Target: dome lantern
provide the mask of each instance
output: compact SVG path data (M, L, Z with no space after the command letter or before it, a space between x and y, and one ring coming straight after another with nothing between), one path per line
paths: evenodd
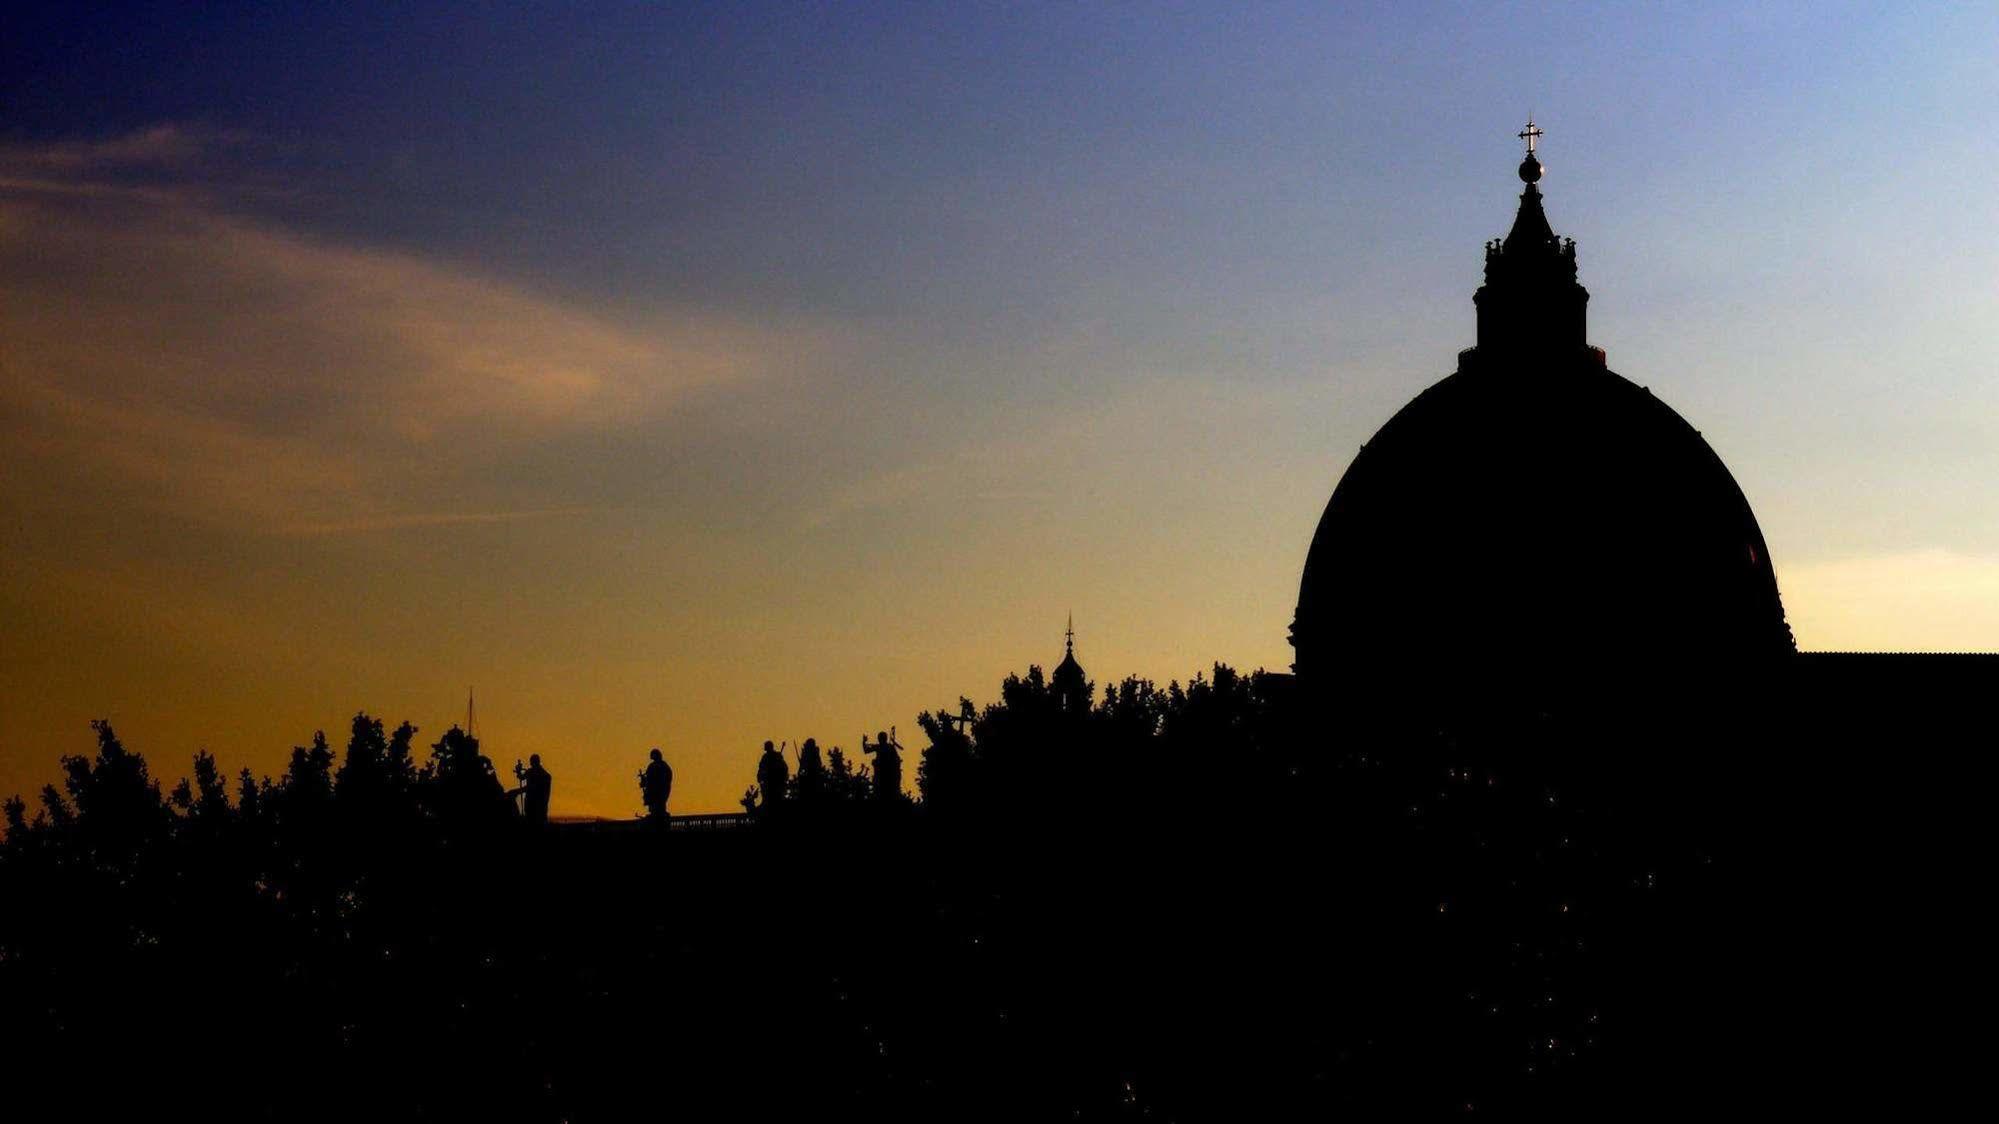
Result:
M1527 152L1518 172L1525 186L1513 226L1505 238L1486 244L1485 284L1473 295L1477 314L1477 354L1485 360L1507 353L1536 351L1585 352L1587 290L1578 282L1574 242L1556 236L1545 214L1538 184L1545 170L1536 153L1536 143L1544 132L1529 119L1527 127L1518 135L1527 142Z

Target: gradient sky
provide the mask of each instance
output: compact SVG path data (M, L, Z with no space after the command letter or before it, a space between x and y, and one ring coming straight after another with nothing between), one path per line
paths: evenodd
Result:
M1530 108L1544 126L1549 217L1578 242L1594 343L1701 429L1741 482L1765 529L1795 632L1804 648L1999 649L1999 12L1987 5L1152 5L418 5L8 5L0 34L0 793L36 789L104 716L172 777L198 746L268 773L319 727L339 741L357 708L441 734L477 685L481 735L499 764L541 751L556 774L556 812L631 815L648 746L675 762L677 810L733 809L764 737L841 744L930 708L990 697L1005 672L1057 660L1067 611L1092 674L1184 678L1214 661L1281 668L1300 566L1320 509L1357 446L1470 344L1483 240L1505 233L1518 197L1516 132Z

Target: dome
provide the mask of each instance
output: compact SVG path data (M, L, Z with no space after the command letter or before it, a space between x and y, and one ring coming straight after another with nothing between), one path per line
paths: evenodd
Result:
M1075 658L1073 620L1073 615L1065 632L1065 654L1063 659L1055 668L1050 679L1050 686L1064 710L1080 714L1088 712L1090 704L1090 686L1083 668Z
M1324 511L1306 559L1292 635L1300 683L1393 678L1401 683L1542 684L1550 693L1617 678L1633 681L1680 671L1716 672L1793 649L1767 548L1744 494L1701 434L1648 390L1610 371L1582 335L1586 293L1575 280L1574 244L1553 237L1530 182L1512 235L1487 247L1487 284L1478 292L1479 346L1461 354L1458 371L1429 387L1386 423L1355 457Z

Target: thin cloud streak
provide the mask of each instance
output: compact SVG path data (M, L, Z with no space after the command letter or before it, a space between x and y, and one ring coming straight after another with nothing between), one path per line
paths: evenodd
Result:
M0 151L0 335L9 345L0 362L0 439L54 462L88 465L148 486L159 504L232 525L306 535L530 517L578 505L538 504L517 513L489 501L470 512L439 510L435 496L468 494L465 483L546 442L657 424L694 394L763 380L815 350L824 326L751 324L702 312L670 309L624 321L457 266L384 249L335 245L290 234L220 210L201 191L105 182L94 173L138 162L194 161L202 145L165 127L114 141ZM27 178L8 173L25 167L76 176Z
M300 537L316 537L433 527L514 523L588 515L598 509L587 507L567 507L551 509L456 513L415 513L359 518L336 522L296 524L278 529L280 533Z
M143 168L171 168L195 163L215 149L243 139L243 134L168 122L117 136L56 142L42 145L0 145L0 167L23 166L68 174L99 173Z
M147 202L164 205L189 200L188 192L176 189L141 185L65 180L6 174L0 174L0 193L15 195L40 195L59 198L100 199L119 199ZM0 168L6 167L4 159L0 159Z

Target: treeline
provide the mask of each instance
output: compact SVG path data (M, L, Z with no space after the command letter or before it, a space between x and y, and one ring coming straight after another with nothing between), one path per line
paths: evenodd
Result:
M480 990L467 984L485 930L504 912L523 831L476 740L454 727L419 760L414 726L394 729L362 713L339 755L322 734L294 749L283 775L271 780L242 770L232 787L211 754L196 754L190 775L167 788L106 722L95 723L96 752L62 758L62 784L46 786L33 813L20 797L5 802L7 834L0 846L0 992L7 1006L0 1049L40 1079L9 1094L32 1106L52 1097L74 1115L176 1107L175 1085L225 1082L186 1111L213 1117L317 1117L402 1085L390 1053L411 1048L448 1060L464 1053L449 1040L363 1042L417 1011L448 1009ZM335 1057L372 1059L332 1097L321 1067Z
M415 727L356 714L343 748L316 734L275 778L226 773L210 753L196 753L187 776L167 783L103 721L92 753L62 757L61 784L7 802L0 851L0 1050L49 1074L51 1090L107 1109L146 1102L148 1082L229 1081L234 1092L202 1110L212 1116L329 1117L406 1102L411 1116L533 1118L622 1115L631 1091L545 1034L547 1019L574 1019L606 996L679 1007L687 963L734 964L702 981L710 1011L745 1013L740 1057L713 1057L678 1078L678 1100L712 1094L754 1061L756 1026L769 1017L825 1022L827 995L871 996L876 1030L824 1045L825 1059L791 1064L801 1105L826 1084L859 1083L883 1106L917 1095L916 1074L876 1072L882 1056L860 1049L891 1024L920 1039L912 1013L929 1008L903 976L911 957L867 951L892 944L937 955L925 987L964 977L966 925L993 942L1017 923L991 914L996 888L1021 876L998 870L990 847L931 848L919 838L1046 840L1048 857L1118 817L1148 816L1167 788L1169 815L1184 816L1197 790L1241 770L1256 756L1268 706L1251 678L1220 667L1184 687L1129 679L1108 688L1093 707L1067 709L1037 668L1006 680L993 704L922 715L914 800L882 801L872 770L833 749L819 774L790 777L787 808L744 841L535 833L521 818L477 740L456 727L425 747ZM608 1016L631 1034L599 1041L599 1057L626 1057L634 1042L701 1054L712 1039L681 1040L635 1011ZM584 931L602 945L663 933L624 952L666 976L607 981ZM925 1099L945 1111L953 1079L972 1082L985 1062L935 1055ZM837 876L835 895L792 856L848 851L877 856ZM105 1042L129 1041L117 1064L143 1082L110 1086L93 1081ZM805 930L828 954L792 965L786 935ZM1043 954L1023 947L1014 967L1027 979Z
M6 854L59 853L120 869L136 863L141 853L183 842L256 841L249 849L278 855L315 850L323 836L445 835L490 832L512 818L512 798L476 739L454 725L418 760L417 728L406 722L392 731L366 712L355 715L345 749L337 755L323 731L292 751L286 770L276 779L242 768L232 781L206 750L195 753L189 773L165 791L142 755L126 749L108 722L93 722L97 752L61 757L62 785L45 785L33 807L18 794L5 800ZM1220 797L1252 798L1259 786L1297 767L1281 757L1273 687L1283 679L1218 665L1183 686L1130 677L1106 687L1092 706L1068 707L1037 666L1003 680L998 700L980 709L969 698L917 717L926 738L915 775L918 803L933 814L974 815L1021 807L1107 812L1144 803L1164 787L1193 784ZM785 777L784 803L795 806L865 802L878 794L872 769L835 745L822 754L813 738L800 746L801 768Z
M45 785L31 818L27 802L17 795L4 802L7 833L0 855L18 864L37 858L126 880L178 856L208 860L219 846L244 853L258 882L284 890L287 875L305 868L304 856L320 856L332 836L348 843L369 839L410 843L414 836L477 835L511 819L512 804L488 759L479 754L479 741L453 726L419 764L412 748L418 730L406 722L390 733L380 719L357 713L344 753L337 757L322 731L306 746L293 747L287 768L277 780L242 769L235 779L233 802L229 782L213 755L201 750L193 758L191 772L165 793L142 755L127 749L107 721L95 721L96 753L61 756L62 786ZM349 851L354 864L367 856Z
M980 708L969 697L917 716L918 729L926 736L915 771L916 804L924 816L948 820L1017 814L1030 807L1043 823L1065 823L1073 816L1121 815L1149 807L1156 798L1176 788L1202 791L1206 802L1256 799L1293 770L1292 743L1279 735L1280 695L1288 677L1241 673L1219 662L1184 685L1131 677L1104 686L1084 685L1080 702L1052 685L1038 665L1002 681L998 699ZM813 737L795 747L766 745L767 758L791 750L797 765L775 775L763 768L742 802L752 812L784 811L796 815L906 796L899 784L884 790L874 769L837 745L822 749ZM885 732L872 744L862 735L863 752L874 754Z
M0 855L0 1052L31 1078L14 1100L89 1119L131 1109L210 1118L614 1120L679 1111L772 1120L847 1113L882 1119L1232 1119L1489 1111L1588 1116L1690 1057L1711 998L1742 981L1717 970L1716 922L1731 915L1706 786L1661 769L1686 741L1680 729L1614 728L1532 711L1342 727L1290 697L1290 679L1217 667L1183 685L1127 679L1081 693L1029 668L983 707L966 700L921 715L912 801L843 752L742 833L531 830L474 740L454 728L424 751L413 728L356 716L343 750L316 736L275 779L225 775L206 753L168 786L102 722L95 753L71 758L35 807L10 800Z
M1217 663L1210 674L1162 687L1136 676L1107 685L1091 706L1075 707L1033 667L1002 682L999 699L981 710L962 697L956 707L922 713L917 722L929 740L923 751L916 782L926 805L942 813L989 816L1031 805L1058 816L1109 814L1156 808L1161 797L1199 792L1204 806L1259 799L1295 768L1298 746L1284 734L1280 692L1289 679L1259 672L1248 676Z

